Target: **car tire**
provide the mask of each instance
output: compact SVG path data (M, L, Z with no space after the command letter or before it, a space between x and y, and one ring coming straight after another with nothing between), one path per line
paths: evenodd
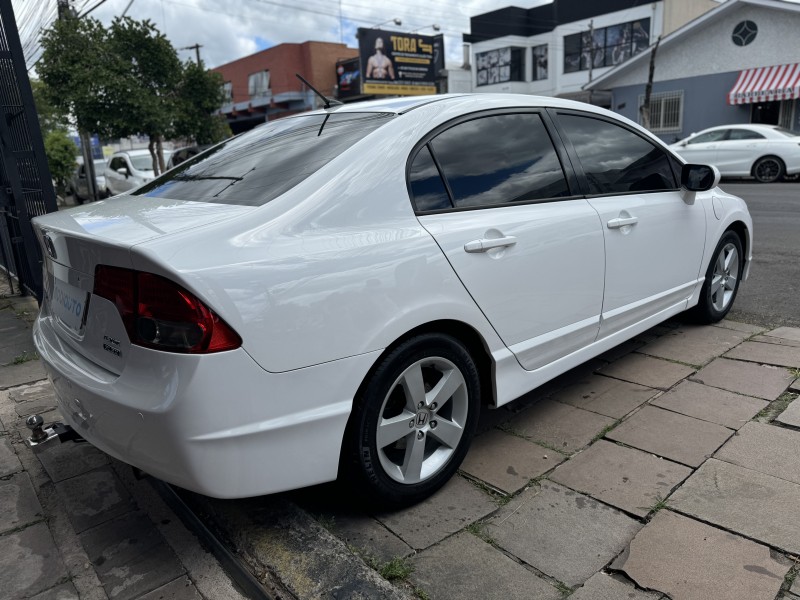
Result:
M733 305L740 283L744 265L744 259L741 240L738 234L728 229L722 237L717 245L706 273L705 280L701 290L698 304L694 309L693 314L699 322L707 324L717 322L724 318Z
M413 337L402 343L381 359L363 385L355 401L346 437L347 479L357 484L369 498L383 506L402 506L420 501L441 488L456 471L467 452L478 421L480 406L480 381L476 365L466 348L457 340L449 335L429 333Z
M752 173L756 180L761 183L771 183L779 180L785 172L785 166L783 162L780 158L773 156L767 156L758 159L754 164L752 169Z

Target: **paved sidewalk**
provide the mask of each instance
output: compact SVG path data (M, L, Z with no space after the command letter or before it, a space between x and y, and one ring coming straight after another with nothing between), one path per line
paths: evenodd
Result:
M37 455L22 442L28 433L24 418L33 413L42 413L46 423L59 420L54 395L32 344L30 324L37 311L36 299L11 296L5 279L0 282L0 591L0 598L34 598L38 600L181 600L220 599L239 600L243 598L217 563L146 482L135 480L129 467L122 465L85 443L47 443Z

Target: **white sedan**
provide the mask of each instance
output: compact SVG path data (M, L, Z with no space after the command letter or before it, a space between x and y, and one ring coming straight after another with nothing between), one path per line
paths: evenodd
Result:
M753 124L737 124L710 128L694 134L672 145L672 149L689 162L715 165L723 176L738 177L753 177L759 182L770 183L778 180L785 175L800 174L800 134L778 126Z
M532 96L479 94L418 97L339 106L274 121L213 147L125 196L36 218L35 228L44 250L46 292L33 334L67 423L98 448L157 477L205 495L227 498L261 495L343 478L381 501L412 503L438 490L457 469L469 447L482 404L496 408L683 310L693 309L701 321L718 321L729 311L752 256L752 223L745 202L716 187L720 175L712 166L686 165L648 131L610 112L581 103Z

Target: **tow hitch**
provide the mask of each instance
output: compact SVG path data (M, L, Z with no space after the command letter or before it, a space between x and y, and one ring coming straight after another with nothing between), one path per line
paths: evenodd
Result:
M31 435L26 440L27 445L33 449L36 450L45 443L58 438L60 442L72 441L77 442L85 442L85 439L78 434L71 426L58 422L54 422L48 427L44 427L44 418L40 415L37 414L29 416L26 420L26 425L31 431Z

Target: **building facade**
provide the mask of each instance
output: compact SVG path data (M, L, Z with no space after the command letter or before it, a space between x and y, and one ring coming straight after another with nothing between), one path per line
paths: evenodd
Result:
M226 99L221 111L226 117L234 133L248 130L265 121L314 109L321 105L319 98L294 75L299 73L324 95L334 98L336 81L336 63L341 60L358 56L358 50L338 43L308 41L303 43L285 43L241 58L213 69L222 75Z
M773 123L800 132L800 4L781 0L728 0L662 39L656 52L651 99L651 131L669 143L711 126L740 123ZM610 92L612 110L641 123L640 108L643 102L650 64L650 50L607 72L586 86L587 90Z

